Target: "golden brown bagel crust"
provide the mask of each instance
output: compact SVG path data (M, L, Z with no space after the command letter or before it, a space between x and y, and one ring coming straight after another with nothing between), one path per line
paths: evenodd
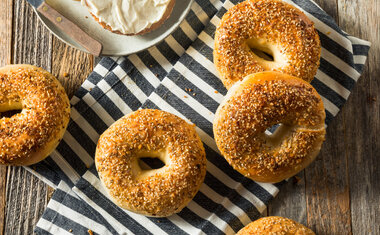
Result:
M324 125L325 113L322 101L315 89L309 83L297 78L276 72L263 72L247 76L242 82L234 85L229 91L225 99L219 107L215 115L214 126L214 134L217 145L222 154L234 169L252 180L264 182L278 182L294 175L312 162L318 154L325 137L325 129ZM279 122L283 125L272 136L265 135L266 130Z
M253 73L265 71L277 71L289 74L303 79L309 82L313 79L319 66L320 54L321 48L318 34L314 28L314 23L308 19L306 15L290 4L277 0L247 0L234 6L225 13L219 25L216 30L215 38L214 63L219 73L221 80L228 89L236 82ZM263 49L269 46L274 48L277 52L274 62L265 61L252 52L248 44L248 40L257 40Z
M206 172L206 164L205 151L202 143L195 130L194 125L190 125L182 119L170 113L158 110L143 109L132 113L120 119L102 134L99 140L96 152L95 162L100 178L112 200L119 206L133 212L156 217L164 217L181 211L195 195L203 182ZM139 158L160 155L165 164L162 169L148 171L142 171L137 162Z
M117 34L124 35L128 36L141 35L148 33L160 27L170 16L174 7L176 0L172 0L169 4L164 14L161 19L157 22L153 24L148 28L145 29L137 33L133 34L124 34L118 30L114 30L108 25L104 22L101 22L98 17L97 17L93 14L90 11L90 13L95 20L105 29Z
M10 65L0 68L0 112L16 109L22 109L21 113L16 114L11 117L0 117L0 164L7 165L30 165L39 162L48 156L55 148L58 144L64 133L68 124L70 115L70 106L69 101L64 89L56 78L48 72L40 68L29 65Z
M265 217L252 222L239 231L236 235L275 235L279 234L284 235L316 235L313 231L301 224L297 222L290 219L277 216L268 216L270 217Z

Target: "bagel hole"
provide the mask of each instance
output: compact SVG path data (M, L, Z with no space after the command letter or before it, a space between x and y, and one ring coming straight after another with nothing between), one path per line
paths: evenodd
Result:
M274 61L274 57L273 57L272 53L270 53L266 51L261 50L258 48L250 48L252 52L258 56L259 57L267 61Z
M13 116L22 112L22 109L16 109L12 110L8 110L3 112L0 112L0 118L4 118L3 117L7 118L11 118Z
M162 161L157 157L142 157L138 159L138 162L139 166L142 170L146 170L159 169L165 166L165 163Z

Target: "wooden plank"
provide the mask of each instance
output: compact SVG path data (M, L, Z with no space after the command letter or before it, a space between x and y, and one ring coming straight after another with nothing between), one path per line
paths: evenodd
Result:
M295 177L289 180L287 184L283 186L279 193L276 197L268 206L268 214L272 216L280 216L292 219L307 226L306 194L305 189L305 181L304 170Z
M13 5L13 0L4 0L0 2L0 9L4 9L0 15L0 67L11 63L12 54L11 56L12 48L12 27ZM7 168L4 166L0 166L0 226L0 235L4 234L4 229L6 205L6 184Z
M46 206L46 196L49 191L48 186L21 167L9 167L7 177L7 196L4 234L29 234L33 233L33 228ZM38 20L31 7L24 1L16 0L14 4L13 35L12 43L13 49L13 63L26 63L40 66L51 71L51 52L52 38L50 34Z
M86 53L81 52L69 46L62 42L58 39L54 37L53 39L52 72L59 80L66 90L70 98L88 76L92 72L94 64L94 57Z
M327 129L326 140L319 155L314 163L305 170L306 190L306 196L308 220L308 226L317 234L351 234L351 225L348 176L347 161L345 154L344 133L343 116L341 112L334 120Z
M348 173L347 160L345 155L344 134L344 125L342 112L340 113L329 126L327 130L326 139L321 152L314 163L309 167L305 171L308 226L314 230L318 234L351 234L351 228L350 205ZM330 1L318 0L316 1L339 25L339 14L337 1Z
M380 1L354 0L339 0L340 23L342 28L349 33L368 40L372 42L372 46L370 51L365 73L359 81L346 106L344 115L345 123L345 141L348 152L347 157L350 171L349 173L351 204L352 227L353 234L380 234L380 173L379 169L380 163L380 107L379 103L380 99L380 82L379 78L380 70L380 43L379 39L380 33Z

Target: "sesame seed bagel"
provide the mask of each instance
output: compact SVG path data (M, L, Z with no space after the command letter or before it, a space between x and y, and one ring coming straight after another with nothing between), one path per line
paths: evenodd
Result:
M294 175L303 169L313 161L319 152L325 137L325 129L324 125L325 113L322 101L315 89L308 83L298 78L276 72L262 72L247 76L243 81L235 84L228 92L226 97L216 112L213 129L217 145L222 154L233 168L252 180L263 182L279 182ZM265 134L266 130L276 124L282 125L271 135Z
M264 235L262 234L271 235L281 234L286 235L316 235L313 231L301 224L297 222L290 219L277 216L268 216L270 217L265 217L252 222L239 231L236 235Z
M118 206L136 213L154 217L164 217L180 212L197 193L204 179L206 172L206 160L204 147L193 126L182 119L170 113L158 110L144 109L127 115L116 122L103 133L99 139L96 151L95 163L101 180L110 197ZM139 159L146 157L157 157L166 165L158 169L142 169L139 164Z
M225 13L215 33L214 63L222 81L228 89L236 82L253 73L265 71L277 71L289 74L310 82L315 75L319 66L321 48L318 34L314 27L314 23L302 12L290 4L277 0L247 0L234 6ZM273 59L269 57L265 53L271 55Z
M40 68L29 65L11 65L0 68L0 164L5 165L30 165L39 162L48 156L57 146L65 131L69 121L70 113L70 106L69 101L64 89L56 78L48 72ZM12 110L21 110L21 112L8 117L1 114Z

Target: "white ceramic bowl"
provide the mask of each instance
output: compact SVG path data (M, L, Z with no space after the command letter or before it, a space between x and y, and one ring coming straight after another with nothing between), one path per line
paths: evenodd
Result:
M185 18L189 11L194 0L177 0L170 16L158 29L146 34L138 36L128 36L115 34L102 28L92 17L86 7L81 5L80 1L66 0L46 0L46 2L63 15L78 25L83 30L91 36L103 44L102 56L122 56L132 54L146 49L159 43L175 30ZM42 15L36 11L39 18L43 23L53 34L66 43L79 50L86 51L86 50L59 29Z

